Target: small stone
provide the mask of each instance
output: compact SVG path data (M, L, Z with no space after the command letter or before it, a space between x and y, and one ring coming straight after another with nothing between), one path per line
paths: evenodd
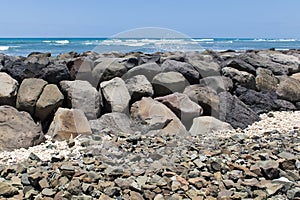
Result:
M35 154L31 152L29 156L29 159L34 160L40 162L41 162L41 159Z
M232 194L233 196L233 191L227 190L221 190L218 194L218 200L227 200L231 199Z
M56 193L57 192L52 189L46 188L45 187L42 191L42 195L46 196L47 197L54 197L54 196Z
M39 186L42 188L49 188L50 186L46 178L44 178L39 181Z
M268 194L268 196L269 196L273 195L279 191L283 186L282 184L276 184L268 183L270 184L266 184L266 190Z
M143 196L139 193L132 191L130 191L130 200L144 200Z
M0 196L9 197L11 197L17 194L19 194L18 189L4 182L0 182Z
M67 188L67 191L74 195L77 195L81 193L82 191L82 187L80 181L77 179L73 179L69 184Z
M21 177L21 183L24 185L30 185L29 178L28 174L26 173L24 174L22 174Z
M287 197L290 199L300 199L300 187L296 187L287 191Z
M72 138L70 138L67 142L69 148L71 148L75 146L75 140Z

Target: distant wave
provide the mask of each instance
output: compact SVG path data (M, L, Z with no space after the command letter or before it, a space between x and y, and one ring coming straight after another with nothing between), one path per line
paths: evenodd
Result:
M257 42L295 42L299 40L295 39L255 39L252 41Z
M215 40L211 38L204 38L202 39L192 39L193 41L200 42L211 42Z
M60 44L66 44L70 43L69 40L58 40L56 41L55 42L55 43Z
M53 41L47 40L45 40L41 42L45 43L51 43Z
M0 46L0 51L7 51L10 47L11 46Z

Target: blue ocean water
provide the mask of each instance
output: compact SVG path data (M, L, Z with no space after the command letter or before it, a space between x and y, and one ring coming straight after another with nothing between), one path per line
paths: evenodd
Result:
M124 53L136 51L147 53L170 51L202 51L208 49L218 51L222 51L230 49L235 50L262 49L268 49L273 48L282 50L293 49L300 49L300 39L279 39L257 38L174 38L106 38L0 38L0 53L11 55L19 55L26 56L31 52L51 52L54 56L66 52L74 51L79 53L87 51L96 51L101 53L115 51Z

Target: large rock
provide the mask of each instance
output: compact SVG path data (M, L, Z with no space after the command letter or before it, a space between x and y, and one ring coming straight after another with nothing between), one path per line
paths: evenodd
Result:
M278 82L278 80L273 74L271 70L260 68L258 68L257 71L257 75L255 79L256 83L256 88L261 91L276 91L277 86Z
M187 95L180 93L176 93L168 95L163 97L159 97L154 100L156 100L163 103L164 104L175 113L178 118L182 120L181 121L188 129L192 125L192 121L195 117L199 117L203 114L203 110L201 106L200 106L196 103L190 100L190 99Z
M70 108L79 109L83 111L88 119L95 119L99 116L101 111L100 107L101 103L101 98L97 90L87 81L80 80L76 80L74 81L61 81L60 83L61 89L66 98L67 106Z
M233 129L231 125L225 122L223 122L213 117L209 116L202 116L193 119L193 123L189 131L192 135L202 135L213 136L213 132L216 131L231 130Z
M151 84L144 75L138 75L126 80L125 79L126 86L131 96L132 103L133 102L140 100L143 97L149 97L153 96L154 93L153 88Z
M16 98L19 84L18 83L16 80L11 77L6 73L0 72L0 86L1 84L0 91L0 105L8 105L15 106L16 102Z
M71 78L70 73L66 65L59 64L59 65L52 64L44 68L38 73L37 77L38 77L45 80L50 83L54 84L58 84L60 81L65 80L70 80Z
M96 135L102 132L103 131L107 132L108 131L115 134L124 133L133 133L133 131L131 128L131 122L128 116L125 114L124 113L112 112L113 113L108 113L103 115L98 119L89 121L90 126L94 135Z
M153 62L149 63L148 63L137 66L129 70L122 78L125 80L133 77L134 76L139 75L143 75L147 78L149 82L152 82L153 77L162 72L162 68L157 64Z
M250 125L259 120L260 120L259 116L252 110L240 100L235 96L232 96L230 93L226 92L222 92L219 94L220 100L220 108L219 119L228 123L232 125L233 128L245 128L249 125Z
M280 81L280 82L276 91L277 95L279 96L279 98L293 102L295 102L300 101L300 81L296 79L290 78L285 78L284 80Z
M87 57L80 57L72 60L67 63L67 66L70 72L70 76L71 80L86 80L90 82L91 83L93 83L92 74L92 70L94 67L94 61Z
M214 90L218 93L225 91L231 91L233 87L233 83L231 79L229 77L219 76L208 76L210 77L206 77L200 80L200 86L207 87L208 87Z
M19 112L15 108L8 106L0 106L0 151L9 150L7 151L12 151L18 148L27 148L39 144L45 140L44 136L41 130L41 127L36 124L31 117L27 112Z
M29 79L25 79L20 86L17 97L16 105L17 109L28 112L32 115L34 115L36 104L44 88L47 84L47 82L41 79L31 78Z
M240 71L245 71L254 75L256 74L256 69L251 65L242 60L237 58L233 58L233 59L226 60L223 64L223 67L228 67L236 69Z
M87 119L82 111L78 109L71 109L59 108L55 114L53 121L51 124L47 134L51 136L53 139L60 140L66 140L72 138L74 138L80 135L87 136L92 134L92 132Z
M208 55L199 55L199 54L195 56L189 55L188 55L186 59L187 63L191 64L199 73L200 77L205 78L205 77L214 76L219 76L220 74L220 68L219 64L214 61L212 56Z
M158 96L162 96L170 94L176 92L182 92L184 89L188 84L188 83L184 76L181 74L177 72L164 72L166 73L162 73L158 74L153 78L152 83L155 95Z
M117 77L109 81L102 82L100 85L104 100L105 105L103 106L110 112L121 112L128 113L129 107L128 109L129 103L131 98L125 83L121 78Z
M98 87L101 82L110 80L116 77L121 77L127 72L127 68L122 64L119 61L119 59L113 58L101 58L97 60L94 62L98 63L93 70L92 73L93 78L96 85Z
M218 114L219 108L219 97L216 92L212 89L208 87L204 87L199 85L191 85L186 87L183 93L187 95L190 99L200 105L203 109L203 114L206 115L211 115L215 116Z
M247 105L255 112L258 114L265 113L273 110L277 108L277 106L275 102L277 99L275 92L270 92L266 91L262 92L258 92L254 90L249 90L245 88L239 88L236 90L236 94L241 101Z
M224 67L223 69L222 67L222 74L227 77L231 78L236 86L240 86L245 87L251 89L255 89L255 77L251 74L247 72L243 71L240 71L236 69L228 67Z
M48 84L50 85L46 85L36 104L35 117L41 120L41 121L45 121L51 114L55 114L54 113L58 107L60 107L63 103L64 97L62 93L60 91L57 86L53 84Z
M132 105L131 110L131 115L134 120L139 123L146 124L147 124L150 129L154 129L161 130L162 135L163 134L184 134L186 133L186 129L176 115L167 107L163 104L150 98L145 98L145 97L141 99L143 100L137 102Z
M180 62L173 60L166 60L161 66L162 70L165 72L177 72L182 74L190 84L195 84L199 83L199 77L200 79L199 73L193 66L189 64L184 62Z

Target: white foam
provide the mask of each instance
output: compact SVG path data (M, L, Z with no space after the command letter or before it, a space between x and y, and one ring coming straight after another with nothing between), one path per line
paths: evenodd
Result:
M255 39L252 41L257 42L295 42L299 40L295 39Z
M211 38L204 38L202 39L192 39L193 41L200 42L211 42L215 40Z
M55 42L55 43L62 44L68 44L69 42L69 40L58 40L56 41Z
M0 46L0 51L7 51L10 47L11 46Z
M51 41L49 40L46 40L41 42L45 43L51 43Z

